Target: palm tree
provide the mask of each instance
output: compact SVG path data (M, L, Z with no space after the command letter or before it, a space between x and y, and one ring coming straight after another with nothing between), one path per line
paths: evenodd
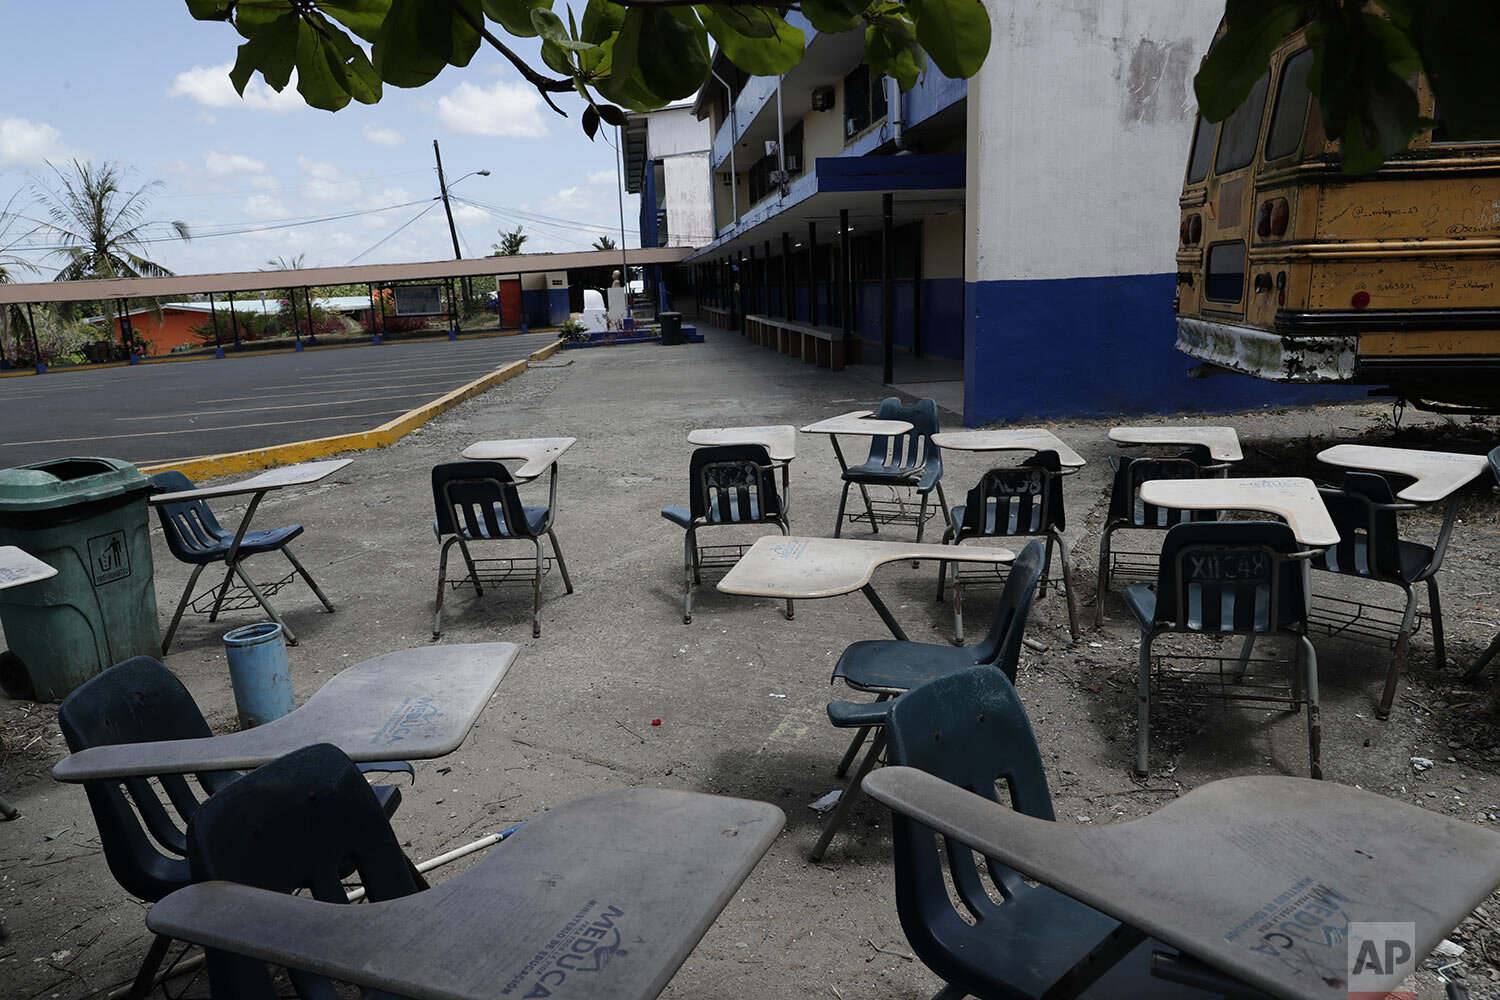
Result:
M69 173L48 162L57 179L55 187L33 177L33 193L49 217L48 231L62 246L51 253L66 260L54 279L58 281L109 278L171 276L172 271L145 256L150 242L163 238L191 239L188 225L180 220L168 222L147 218L150 192L164 184L156 179L129 191L124 188L131 172L110 161L98 165L73 159Z
M493 252L491 256L502 256L517 255L521 253L523 245L529 237L522 232L522 226L518 225L513 232L501 231L501 243L492 245Z
M599 251L607 251L617 249L616 243L608 236L601 236L593 243L593 249Z

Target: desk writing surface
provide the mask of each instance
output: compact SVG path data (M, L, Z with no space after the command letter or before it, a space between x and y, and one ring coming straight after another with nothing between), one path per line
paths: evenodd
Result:
M1319 547L1338 544L1340 536L1314 483L1303 476L1278 478L1216 478L1181 480L1150 480L1141 484L1140 497L1145 503L1176 509L1218 510L1223 509L1264 511L1277 514L1285 518L1297 540L1304 545Z
M461 744L514 661L519 649L512 643L434 645L384 654L341 671L294 712L254 728L206 738L91 747L66 757L54 767L52 774L57 781L72 782L111 778L254 768L294 750L316 743L333 743L356 762L427 759L451 753Z
M841 434L875 436L894 436L904 434L912 430L913 425L907 421L874 419L867 416L873 411L865 410L856 410L851 412L822 420L801 428L802 432L835 435Z
M577 441L575 437L557 437L551 438L511 439L481 441L469 446L461 454L466 460L520 460L524 463L513 473L514 478L521 481L533 479L539 476Z
M169 895L148 912L148 927L159 933L419 1000L470 1000L533 997L647 1000L658 995L780 832L786 817L768 803L673 790L631 787L568 802L528 822L469 869L420 893L385 902L340 905L223 882L199 883Z
M1164 425L1151 426L1115 427L1108 432L1109 439L1121 444L1142 445L1206 445L1213 460L1224 462L1236 462L1242 460L1243 456L1237 433L1231 426L1186 426Z
M0 546L0 590L21 586L55 577L58 571L53 567L15 546Z
M1082 467L1087 463L1078 453L1049 430L1025 428L1005 428L1007 429L938 432L932 436L933 443L939 447L962 451L982 452L995 451L1056 451L1062 466L1073 468Z
M149 499L152 505L247 494L287 487L315 483L348 465L354 460L345 458L291 465L274 468L248 479L169 493L154 494Z
M1389 447L1345 444L1331 447L1319 453L1317 457L1320 461L1340 467L1398 474L1413 477L1417 480L1397 494L1400 499L1418 503L1428 503L1441 501L1483 473L1488 466L1486 456Z
M765 446L770 458L777 462L789 462L796 458L796 428L790 425L767 425L718 428L702 428L691 431L687 437L688 443L698 446L757 444Z
M719 591L744 596L815 599L851 593L868 584L876 568L887 562L916 559L937 559L961 562L1011 563L1015 554L1006 548L983 546L951 546L927 543L874 541L859 539L801 537L776 535L759 538L718 583Z
M1328 781L1276 776L1237 777L1205 784L1141 819L1105 825L1076 826L1028 817L910 767L886 767L865 778L864 790L894 809L1258 988L1288 998L1347 1000L1347 922L1415 922L1417 955L1424 956L1500 882L1500 834L1389 798Z

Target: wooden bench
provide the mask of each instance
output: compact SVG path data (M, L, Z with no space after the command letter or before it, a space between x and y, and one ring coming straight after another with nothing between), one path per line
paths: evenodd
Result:
M836 371L843 369L849 360L858 360L856 347L854 359L847 358L842 332L835 328L818 326L765 316L745 316L745 335L752 342L798 358L805 362Z

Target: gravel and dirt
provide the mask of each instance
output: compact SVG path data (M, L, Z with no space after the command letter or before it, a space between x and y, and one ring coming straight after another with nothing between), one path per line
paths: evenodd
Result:
M930 997L942 983L912 957L893 906L889 823L881 806L863 800L820 864L806 859L823 819L807 805L840 785L832 774L847 738L825 720L831 665L848 642L885 634L862 596L801 602L791 623L778 602L720 595L706 576L691 625L682 624L681 530L658 516L662 505L686 502L689 429L740 424L801 424L879 402L883 387L852 374L829 374L710 330L708 343L672 349L650 345L562 353L459 407L386 450L364 453L331 481L267 497L256 524L304 523L298 552L339 608L329 616L303 586L288 587L275 600L303 641L289 652L299 701L343 668L380 653L429 644L436 560L428 470L478 439L570 435L580 440L562 459L557 529L577 592L566 596L555 573L545 583L541 638L530 638L530 589L455 593L446 602L442 642L515 641L521 657L462 749L445 759L419 763L394 825L413 858L425 858L578 797L626 784L684 788L768 800L785 810L788 826L666 990L665 997ZM1057 813L1063 822L1111 823L1143 815L1204 782L1239 774L1307 774L1303 717L1220 705L1157 716L1149 779L1132 776L1138 630L1113 587L1103 629L1091 628L1098 543L1115 447L1102 421L1046 424L1090 463L1066 483L1068 531L1085 634L1070 644L1064 602L1051 594L1034 609L1029 632L1045 649L1024 652L1018 684L1044 753ZM1500 825L1500 719L1494 679L1458 680L1500 627L1500 507L1487 474L1464 490L1441 579L1449 664L1438 670L1426 624L1415 637L1390 721L1373 717L1390 650L1367 639L1315 637L1322 684L1325 777L1483 825ZM47 773L65 751L52 705L0 700L0 791L23 815L0 826L0 995L24 1000L93 998L130 979L149 942L143 912L110 878L82 790L53 783ZM1398 425L1387 402L1188 418L1236 427L1246 450L1237 473L1337 477L1313 457L1330 443L1358 442L1485 452L1500 439L1500 424L1406 412ZM220 732L236 725L220 634L253 619L244 611L215 624L189 615L167 660ZM1442 996L1437 965L1484 997L1500 996L1500 897L1493 897L1449 937L1466 949L1461 958L1428 961L1416 977L1420 997ZM826 440L803 434L792 470L793 532L831 535L840 479ZM886 566L874 582L913 638L943 643L952 633L951 607L933 602L934 567ZM956 504L994 456L945 453L947 497ZM159 604L169 610L187 577L156 535ZM1317 574L1314 587L1393 603L1398 590ZM998 590L973 588L964 601L970 642L983 631ZM1405 516L1405 531L1430 544L1442 514L1439 506ZM1426 845L1414 842L1392 865L1421 865Z

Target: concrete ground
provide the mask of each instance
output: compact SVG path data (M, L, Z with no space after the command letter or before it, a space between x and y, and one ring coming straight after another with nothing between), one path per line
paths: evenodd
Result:
M0 379L0 469L65 455L108 455L147 465L370 429L534 351L556 339L553 333L537 333L456 341L437 340L180 362L53 373L38 377Z
M446 759L421 763L394 825L414 857L427 857L580 796L622 785L677 787L769 800L787 812L787 828L667 989L665 997L930 997L941 983L911 956L893 905L888 817L866 800L820 864L806 860L822 821L807 805L839 785L832 774L847 737L826 722L830 667L846 644L885 633L861 596L802 602L789 623L779 603L718 594L710 573L696 596L694 624L682 624L681 530L658 517L661 505L687 501L688 430L703 426L806 422L878 402L880 387L851 374L829 374L710 330L708 343L668 349L653 345L565 352L442 416L391 448L362 454L332 481L268 496L256 523L303 522L299 553L339 608L329 616L303 586L291 586L275 599L303 641L289 652L300 700L341 669L380 653L429 644L436 563L428 469L481 438L574 435L579 443L563 457L557 529L577 591L566 596L556 573L546 579L540 639L531 639L528 589L450 596L442 642L509 640L523 647L518 663L463 748ZM1303 717L1221 707L1179 712L1153 730L1151 778L1133 778L1135 627L1114 590L1103 629L1089 628L1088 610L1109 476L1107 422L1051 425L1090 462L1067 486L1068 530L1086 627L1081 643L1069 645L1063 601L1051 595L1034 610L1029 631L1047 650L1025 652L1018 682L1042 747L1060 820L1099 824L1146 814L1196 785L1232 774L1307 773ZM1500 549L1500 509L1484 481L1466 490L1442 582L1451 665L1436 670L1428 631L1418 635L1390 722L1372 718L1387 652L1366 642L1319 639L1326 777L1490 826L1500 814L1500 742L1492 680L1465 688L1457 676L1488 642L1498 619L1494 568ZM129 979L148 943L142 912L109 877L82 790L51 783L47 771L65 753L51 705L0 701L5 751L0 790L24 815L0 826L0 912L12 935L0 945L0 993L17 998L85 998ZM1333 440L1393 441L1386 406L1366 404L1218 417L1241 430L1248 474L1318 471L1311 455ZM220 634L254 619L245 611L215 624L189 617L168 660L220 731L235 724ZM804 434L792 470L794 532L830 534L840 483L827 441ZM874 582L912 638L943 642L952 633L950 606L933 602L934 567L886 566ZM1484 997L1497 995L1500 904L1493 897L1454 937L1469 950L1455 968ZM1483 451L1494 442L1495 425L1409 417L1397 442ZM949 501L958 502L989 462L983 455L945 455ZM155 557L164 616L187 578L157 537ZM982 632L998 591L973 589L965 603L971 638ZM1436 524L1430 516L1411 519L1412 535L1430 540ZM1394 864L1421 864L1424 844L1414 843ZM1420 996L1440 996L1435 976L1421 973ZM1436 764L1414 772L1416 755Z

